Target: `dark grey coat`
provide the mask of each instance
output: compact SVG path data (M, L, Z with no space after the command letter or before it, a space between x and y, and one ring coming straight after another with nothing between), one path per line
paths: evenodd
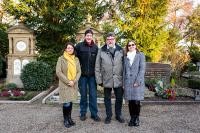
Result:
M95 75L97 84L103 84L103 87L108 88L115 88L122 87L123 77L122 79L123 73L123 59L124 53L122 48L118 45L116 45L115 53L113 58L110 52L108 51L107 46L108 45L104 45L98 52L96 60L95 69Z
M144 98L144 91L145 87L144 78L146 62L145 61L145 57L143 53L141 52L136 52L136 54L132 65L131 66L129 60L125 55L124 62L124 71L123 76L124 82L124 86L125 92L124 90L125 95L125 99L128 100L143 100ZM133 87L134 83L140 84L139 85L138 87Z

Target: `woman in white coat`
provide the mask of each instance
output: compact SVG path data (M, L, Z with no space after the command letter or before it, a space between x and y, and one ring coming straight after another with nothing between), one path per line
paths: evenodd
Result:
M128 100L129 110L130 115L131 117L130 121L128 125L131 126L139 126L140 105L140 101L144 99L144 92L145 86L144 79L146 62L145 61L145 57L143 53L138 51L135 41L131 40L133 41L129 41L126 46L126 55L124 59L124 73L123 77L124 81L124 89L125 99Z

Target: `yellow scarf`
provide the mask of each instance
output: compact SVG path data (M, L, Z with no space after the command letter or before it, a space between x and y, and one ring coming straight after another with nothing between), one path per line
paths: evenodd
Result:
M76 76L76 68L75 55L72 55L68 54L65 50L63 55L64 57L68 62L66 63L68 64L67 69L67 76L69 80L75 80Z

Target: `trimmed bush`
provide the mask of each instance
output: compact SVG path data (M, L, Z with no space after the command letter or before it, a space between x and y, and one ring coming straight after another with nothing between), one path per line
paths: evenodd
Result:
M193 63L188 63L190 64L186 64L188 65L186 66L188 71L190 72L193 71L197 71L198 70L196 65Z
M200 61L200 48L197 46L192 46L190 47L189 48L189 54L193 63L195 63L199 61Z
M15 83L8 83L6 86L7 91L8 90L12 90L18 87L17 86Z
M27 90L39 91L46 90L51 85L53 78L53 71L51 67L47 64L43 62L39 61L34 61L36 62L31 62L26 65L22 70L21 76L20 77L24 86L24 89Z
M5 60L0 54L0 78L6 78L6 65L7 65Z
M9 100L20 100L18 101L22 100L27 101L32 99L35 95L35 93L33 92L29 92L24 95L20 96L13 96L9 97Z
M200 79L189 79L188 82L188 87L194 89L200 89Z
M0 75L2 75L3 71L3 61L1 55L0 57Z
M145 81L145 85L150 91L154 91L155 92L156 83L156 79L154 79L146 78Z

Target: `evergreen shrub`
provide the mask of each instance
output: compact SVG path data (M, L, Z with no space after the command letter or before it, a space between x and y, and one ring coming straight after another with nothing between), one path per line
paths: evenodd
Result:
M0 75L2 75L3 71L3 61L1 55L0 57Z
M12 90L17 88L17 85L14 83L8 83L6 86L7 91L8 90Z
M188 87L194 89L200 89L200 79L189 79L188 82Z
M20 77L24 86L24 90L40 91L45 90L51 85L53 78L53 71L51 67L47 64L43 62L39 61L35 61L27 64L22 70L21 76Z

